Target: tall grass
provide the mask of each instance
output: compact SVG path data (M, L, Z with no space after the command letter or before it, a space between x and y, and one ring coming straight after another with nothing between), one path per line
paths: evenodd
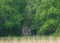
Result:
M55 37L49 36L50 37L40 36L25 36L21 37L0 37L0 43L60 43L60 38L59 37Z

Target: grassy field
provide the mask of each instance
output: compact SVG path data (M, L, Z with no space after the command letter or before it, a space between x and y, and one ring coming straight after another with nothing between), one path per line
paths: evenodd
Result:
M23 37L0 37L0 43L60 43L60 38L58 37L53 37L49 36L51 37L46 37L34 36L26 36L28 37L25 36Z

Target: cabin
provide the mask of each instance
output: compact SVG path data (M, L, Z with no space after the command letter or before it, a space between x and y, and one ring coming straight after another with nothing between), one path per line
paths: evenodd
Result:
M31 29L27 26L23 28L22 31L22 35L25 36L30 36L31 34Z

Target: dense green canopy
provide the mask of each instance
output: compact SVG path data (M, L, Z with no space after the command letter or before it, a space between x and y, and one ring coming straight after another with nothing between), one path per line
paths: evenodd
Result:
M7 36L11 35L14 36L18 36L22 35L21 30L22 32L23 27L28 26L31 30L32 34L34 34L38 35L36 34L41 35L60 35L60 0L0 0L0 36Z

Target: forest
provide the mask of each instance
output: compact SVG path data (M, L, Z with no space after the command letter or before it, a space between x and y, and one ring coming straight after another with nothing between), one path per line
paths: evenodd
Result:
M28 26L31 30L32 35L38 35L36 34L41 35L49 35L47 36L51 35L55 35L59 36L60 34L60 0L0 0L0 36L21 36L22 34L22 29L26 26Z

